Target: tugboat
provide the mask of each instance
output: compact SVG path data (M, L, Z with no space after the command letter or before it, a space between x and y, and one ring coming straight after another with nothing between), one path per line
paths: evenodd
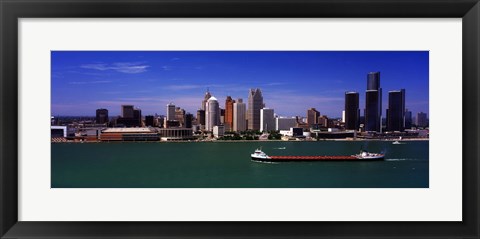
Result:
M259 148L257 148L252 155L251 153L251 158L253 161L272 162L286 162L291 161L289 162L296 161L294 162L303 161L374 161L383 160L385 155L378 153L372 153L365 151L361 150L359 154L347 156L270 156L265 153Z

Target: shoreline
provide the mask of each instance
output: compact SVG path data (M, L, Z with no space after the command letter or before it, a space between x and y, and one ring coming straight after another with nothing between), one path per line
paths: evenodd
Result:
M321 142L355 142L374 141L378 141L393 142L398 141L398 142L421 141L429 141L429 138L413 138L411 139L404 139L400 140L392 139L336 139L307 140L291 140L287 141L281 140L218 140L196 141L187 140L171 141L77 141L55 142L51 142L51 144L61 144L70 143L74 144L83 143L242 143L255 142L259 143L278 142L308 142L312 143Z

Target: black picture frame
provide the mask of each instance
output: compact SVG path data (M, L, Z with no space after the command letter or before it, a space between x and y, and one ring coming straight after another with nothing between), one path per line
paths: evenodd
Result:
M252 1L248 0L145 0L141 1L129 0L108 1L80 0L0 0L1 27L0 32L1 49L0 112L0 194L0 238L184 238L188 237L207 238L370 238L480 238L479 211L479 178L480 174L478 148L479 122L480 38L480 5L477 0L265 0ZM220 18L237 17L246 18L250 17L269 18L285 17L290 18L315 18L320 17L351 18L355 17L388 18L462 18L463 60L462 98L463 120L463 136L463 182L462 186L463 208L463 222L457 222L46 222L18 221L18 167L17 163L18 155L18 122L18 26L17 22L19 18L75 18L73 17L116 18L149 17L213 17Z

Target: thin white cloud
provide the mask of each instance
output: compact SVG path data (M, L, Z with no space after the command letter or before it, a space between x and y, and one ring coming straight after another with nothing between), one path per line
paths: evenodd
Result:
M133 74L145 72L149 66L141 62L116 62L118 63L106 64L108 63L103 63L87 64L81 65L81 68L97 70L102 71L106 71L111 70L123 73Z
M168 65L165 65L160 67L165 71L169 71L173 70L173 67Z
M92 84L98 84L111 83L112 81L105 80L102 80L98 81L76 81L70 82L67 84L75 85Z
M206 87L202 85L170 85L168 86L162 87L163 89L172 90L185 90L201 88Z

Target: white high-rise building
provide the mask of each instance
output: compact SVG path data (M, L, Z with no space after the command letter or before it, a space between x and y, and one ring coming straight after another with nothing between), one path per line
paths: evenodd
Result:
M246 129L246 105L247 104L243 103L243 99L239 98L233 105L233 131L239 132L241 131L245 131Z
M205 114L205 129L208 131L212 131L214 126L216 126L220 125L220 110L218 100L214 97L212 96L207 102L206 107Z
M168 105L167 103L167 115L166 120L175 120L175 110L176 108L174 104L173 103L169 103Z
M274 109L264 108L260 110L260 131L262 132L266 131L275 130L275 126Z

